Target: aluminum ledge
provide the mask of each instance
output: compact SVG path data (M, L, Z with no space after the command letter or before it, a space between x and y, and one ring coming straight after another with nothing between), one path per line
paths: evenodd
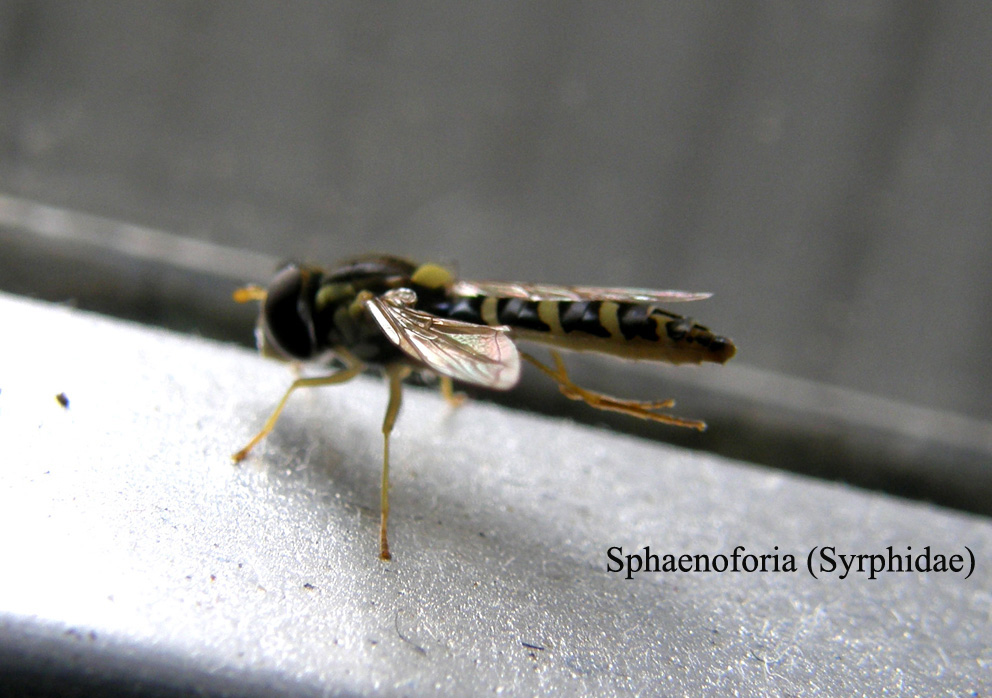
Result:
M384 385L372 377L295 396L273 435L239 467L229 457L258 428L291 378L287 369L240 348L0 295L0 627L0 690L85 694L112 690L133 695L484 695L986 695L992 692L992 523L988 520L573 424L474 402L452 411L434 390L410 388L394 436L391 541L395 559L385 564L375 556ZM805 556L824 545L848 554L911 550L976 557L973 574L915 572L810 576ZM745 553L796 557L796 572L611 573L608 550L616 545L625 552L727 555L742 545Z

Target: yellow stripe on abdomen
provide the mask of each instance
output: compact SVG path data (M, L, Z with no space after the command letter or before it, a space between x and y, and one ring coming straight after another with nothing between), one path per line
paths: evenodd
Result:
M559 315L559 305L557 301L544 300L538 302L537 309L539 319L547 325L551 334L560 335L564 334Z
M618 339L623 340L624 336L621 330L618 313L620 307L618 303L611 301L603 301L600 306L599 311L599 319L600 323L609 333L612 339Z
M490 296L485 298L481 306L480 313L482 318L485 323L491 326L497 326L501 324L498 317L498 298Z

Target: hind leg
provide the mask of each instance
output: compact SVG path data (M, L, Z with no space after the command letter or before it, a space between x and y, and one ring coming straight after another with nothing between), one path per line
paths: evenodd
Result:
M557 383L562 394L571 399L585 402L594 408L622 413L639 418L681 427L691 428L702 431L707 427L703 421L685 419L656 411L674 407L674 400L650 401L641 401L622 399L582 388L574 383L570 378L558 352L551 350L555 365L554 370L526 353L520 351L520 356L532 364Z

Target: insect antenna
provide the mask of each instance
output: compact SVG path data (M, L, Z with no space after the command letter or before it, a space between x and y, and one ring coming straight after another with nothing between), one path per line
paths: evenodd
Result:
M238 303L245 303L253 301L265 301L267 294L266 288L256 285L249 285L244 287L236 289L233 294L234 301Z

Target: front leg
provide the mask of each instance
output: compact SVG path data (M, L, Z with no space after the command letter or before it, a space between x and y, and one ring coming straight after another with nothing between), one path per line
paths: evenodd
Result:
M326 376L298 378L291 384L261 430L240 450L231 456L236 463L242 461L253 448L273 430L291 394L298 388L324 386L345 383L361 373L365 367L359 360L349 354L344 354L341 358L345 361L346 367L336 373Z

